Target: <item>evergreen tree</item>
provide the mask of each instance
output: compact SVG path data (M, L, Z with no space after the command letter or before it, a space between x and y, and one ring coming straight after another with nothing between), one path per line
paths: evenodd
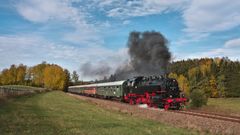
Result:
M64 91L67 92L68 88L68 87L70 84L70 74L68 70L66 68L64 71L65 82L64 80Z
M78 82L79 76L76 71L73 71L72 76L72 81L76 84Z

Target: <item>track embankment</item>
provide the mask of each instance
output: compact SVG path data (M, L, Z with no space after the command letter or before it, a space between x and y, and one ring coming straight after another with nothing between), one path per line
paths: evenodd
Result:
M166 111L158 109L150 108L140 108L139 106L135 105L131 105L119 102L116 102L108 100L100 99L89 97L77 95L69 93L67 94L69 95L79 99L84 100L106 109L111 110L117 111L123 113L125 113L131 116L141 117L141 118L154 120L162 123L166 123L174 126L179 127L191 129L195 129L201 132L209 132L213 134L230 134L239 135L240 133L240 123L233 121L229 121L222 119L216 119L209 117L203 117L203 116L184 113L180 113L175 111Z

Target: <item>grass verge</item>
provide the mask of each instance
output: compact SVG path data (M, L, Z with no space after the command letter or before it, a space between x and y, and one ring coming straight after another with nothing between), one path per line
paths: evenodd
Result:
M240 98L209 98L208 101L207 106L204 106L201 110L213 112L222 113L232 115L240 115Z
M45 93L29 96L18 97L13 99L10 99L3 104L0 105L0 131L1 135L6 134L32 134L36 135L41 134L45 135L52 134L68 134L91 135L133 135L146 135L151 134L160 135L180 134L184 135L189 134L198 134L198 132L191 130L173 127L168 125L153 121L134 117L132 117L129 115L111 111L105 110L95 105L87 103L86 101L79 100L69 96L62 92L56 91L52 92Z

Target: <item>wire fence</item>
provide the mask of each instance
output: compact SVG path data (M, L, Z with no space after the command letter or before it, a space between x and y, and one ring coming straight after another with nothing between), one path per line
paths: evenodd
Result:
M0 86L0 97L11 97L23 95L29 95L35 93L39 93L47 91L47 89L43 88L38 88L23 86Z

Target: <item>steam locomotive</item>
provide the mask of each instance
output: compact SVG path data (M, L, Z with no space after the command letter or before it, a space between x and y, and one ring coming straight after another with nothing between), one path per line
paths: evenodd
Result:
M179 89L178 84L176 80L171 78L167 78L162 76L152 76L146 77L142 76L138 76L127 80L111 82L91 84L87 85L71 86L68 89L69 92L84 95L96 97L100 97L108 99L114 99L129 103L130 104L146 104L150 107L169 109L181 109L187 101L187 99L183 96L182 95L180 90Z

